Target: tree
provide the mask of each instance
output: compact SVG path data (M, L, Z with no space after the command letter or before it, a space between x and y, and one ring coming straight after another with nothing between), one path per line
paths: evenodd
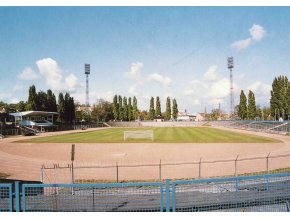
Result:
M64 99L64 121L67 123L72 123L75 119L76 118L75 111L75 106L73 97L71 97L69 93L66 93Z
M119 111L118 98L116 94L113 99L113 112L114 120L118 120L119 116Z
M59 93L58 102L58 107L57 107L59 115L58 117L58 121L60 122L64 122L64 98L63 93Z
M161 116L161 108L159 96L157 96L156 99L156 105L155 116Z
M274 79L272 84L271 97L270 101L271 113L275 120L281 118L279 117L283 117L283 119L287 119L287 116L289 105L288 101L289 97L287 96L289 87L289 82L287 77L285 76L278 76L280 77Z
M124 95L123 102L123 119L124 121L128 121L128 110L127 99Z
M31 111L37 110L37 96L36 89L34 85L33 85L29 87L29 94L27 103L26 110Z
M114 118L113 109L113 103L111 103L102 99L100 99L94 106L93 110L91 115L93 120L106 122Z
M219 109L213 109L210 115L211 120L217 120L219 115Z
M19 101L21 102L17 103L16 108L16 110L20 112L25 111L26 105L27 104L23 101Z
M248 118L251 120L255 119L256 115L256 110L257 112L256 106L254 93L250 90L249 89L248 100Z
M48 108L47 95L45 92L41 91L39 91L37 95L37 101L36 110L39 111L45 111L49 110L46 108Z
M170 120L171 116L171 106L170 97L167 97L166 103L166 107L165 118L166 120Z
M241 90L240 98L240 102L238 106L238 116L243 120L247 118L247 100L246 95L245 95L243 90Z
M138 110L137 103L137 99L134 95L133 100L133 119L136 120L138 119Z
M122 122L123 118L123 109L122 100L122 96L119 95L118 97L119 111L119 120L121 120Z
M173 102L172 111L172 115L175 120L177 119L178 111L178 107L176 99L174 97Z
M133 113L132 100L130 96L128 99L128 119L129 121L133 120Z
M154 99L152 96L150 100L149 116L149 120L153 120L155 116L154 103Z
M56 100L55 96L51 90L49 90L51 89L47 90L47 104L46 111L52 112L56 112L57 111L57 107Z
M140 120L150 120L149 115L149 113L145 110L142 111L141 110L139 114L140 118L139 116Z
M67 122L69 121L70 113L70 107L69 100L70 96L69 93L65 93L64 98L64 121Z

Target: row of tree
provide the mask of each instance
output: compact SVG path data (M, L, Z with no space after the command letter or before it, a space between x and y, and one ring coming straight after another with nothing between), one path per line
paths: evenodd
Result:
M290 83L288 80L287 76L279 76L277 79L276 76L272 84L271 98L270 101L271 114L276 120L281 118L286 119L288 119L288 115L290 115Z
M57 107L56 98L54 94L49 88L46 93L42 91L36 92L36 87L33 85L29 87L28 96L28 100L25 104L25 109L28 111L44 111L55 112L57 111ZM25 110L21 110L19 111L23 111Z
M134 95L133 100L133 105L132 102L132 98L130 97L128 98L124 96L125 97L115 95L113 99L113 114L114 120L129 121L136 120L138 117L138 112L137 99Z
M65 95L62 94L64 93L59 93L57 109L58 113L59 113L58 117L58 121L60 122L71 123L76 119L76 113L75 115L76 108L75 110L75 105L73 97L71 97L69 93L65 93Z
M241 90L240 99L240 103L238 107L238 116L243 120L248 119L252 120L256 118L257 114L257 109L255 101L255 96L254 94L250 89L248 95L248 100L243 90Z
M173 99L172 106L172 111L171 108L171 102L170 97L167 97L166 102L166 108L165 112L162 116L160 99L158 95L156 98L156 106L154 109L154 99L152 96L150 100L149 116L149 120L152 120L156 118L160 117L164 117L165 120L170 120L172 114L173 119L175 119L177 118L178 110L178 106L175 98Z
M58 112L57 120L60 122L71 123L75 120L75 105L73 97L71 97L69 93L62 94L64 93L60 92L58 96L58 103L56 102L56 98L54 93L49 89L46 93L42 91L36 92L36 87L33 85L29 87L29 91L28 100L26 104L25 109L29 111L39 111ZM19 111L23 111L25 110L21 110Z
M263 120L266 119L271 120L272 118L275 120L283 119L286 120L288 119L288 115L290 115L290 83L288 80L287 76L280 76L274 79L272 85L270 104L270 108L265 106L263 109L258 106L256 106L255 97L254 93L250 89L248 95L248 100L243 90L241 90L240 98L240 102L237 108L237 114L239 118L244 120L248 119L252 120L258 118Z

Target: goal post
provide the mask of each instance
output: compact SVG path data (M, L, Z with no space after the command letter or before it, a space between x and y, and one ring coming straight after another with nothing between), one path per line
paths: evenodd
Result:
M147 139L147 138L152 140L153 142L154 138L154 131L152 130L139 130L137 131L124 131L124 141L125 141L130 138L135 139Z

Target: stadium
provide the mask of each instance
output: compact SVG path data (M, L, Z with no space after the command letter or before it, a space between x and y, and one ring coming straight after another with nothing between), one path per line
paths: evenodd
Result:
M290 67L289 56L289 37L287 22L290 18L289 8L276 7L21 7L0 7L1 25L0 49L4 51L1 57L0 114L0 212L231 212L290 212L290 83L287 77ZM274 59L273 54L280 54Z
M30 211L169 211L288 211L289 194L289 162L290 158L289 135L289 122L281 127L281 123L257 122L256 123L239 121L218 121L214 122L193 122L189 123L169 122L160 123L152 122L125 123L109 122L104 127L58 132L40 133L36 136L9 138L1 139L1 171L16 180L33 181L39 181L43 184L21 184L21 193L25 192L25 204L19 205L19 210ZM171 189L169 193L174 201L168 202L163 198L163 189L167 189ZM72 144L75 145L73 161L71 160ZM198 138L194 133L200 135L205 137ZM5 207L9 208L8 200ZM221 199L215 200L218 195ZM82 201L83 205L78 204Z

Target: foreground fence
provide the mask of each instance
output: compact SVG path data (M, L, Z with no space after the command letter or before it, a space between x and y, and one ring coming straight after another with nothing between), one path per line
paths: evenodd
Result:
M156 181L161 181L164 179L195 179L219 177L225 177L247 175L252 175L278 173L285 173L290 172L290 154L280 155L271 155L270 153L265 156L257 157L241 157L237 156L233 159L219 160L205 160L201 158L199 160L188 162L179 162L173 163L160 161L153 163L114 163L86 163L76 162L72 165L71 163L67 164L44 164L40 170L40 182L53 184L56 183L67 183L108 182L108 181L113 182L134 181L139 180L144 181L144 179Z
M151 212L164 211L168 212L189 211L256 211L265 212L270 211L283 212L290 211L290 173L283 174L236 177L196 180L171 181L167 179L165 184L160 182L146 183L135 183L93 184L22 184L21 188L16 181L15 186L14 200L13 198L11 185L1 184L1 194L0 203L1 211L24 211L22 212L43 211L48 212L52 211L111 212ZM12 208L12 201L14 204Z
M12 184L1 184L0 182L0 212L6 211L6 212L10 211L11 213L12 209Z
M290 174L280 174L276 175L267 175L243 177L227 178L223 178L204 180L180 181L176 181L172 183L172 211L234 211L241 212L245 211L250 212L258 211L260 212L273 211L278 212L280 211L289 212L290 206Z

